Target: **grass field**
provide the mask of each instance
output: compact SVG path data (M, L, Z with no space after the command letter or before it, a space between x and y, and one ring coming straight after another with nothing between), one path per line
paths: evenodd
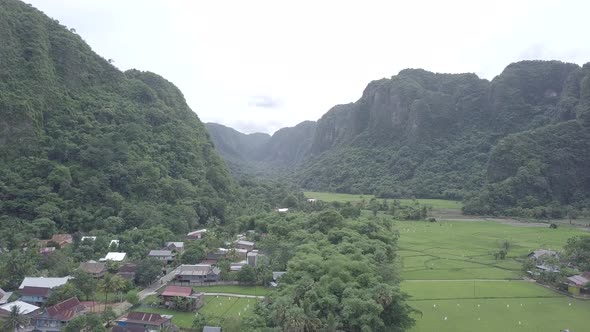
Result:
M194 286L194 290L198 292L213 293L229 293L234 294L247 295L266 296L270 291L268 288L262 287L245 286L237 285L224 285L220 286L195 287Z
M368 201L374 197L374 195L365 195L343 194L339 193L317 192L304 192L305 197L312 198L327 202L356 202L364 200ZM416 199L420 204L424 204L430 206L434 209L451 209L458 210L462 208L462 203L457 201L444 200L440 199ZM397 199L403 205L409 205L415 201L411 199ZM392 199L388 200L392 202Z
M570 298L533 283L516 279L521 279L521 260L530 251L539 248L560 249L569 237L587 233L573 228L561 227L557 229L515 226L496 222L480 222L457 221L436 223L418 222L395 222L400 234L399 244L403 281L400 288L412 296L409 304L423 313L415 316L417 323L411 332L435 331L440 332L477 331L557 331L568 328L572 331L590 331L590 303ZM491 253L498 249L502 240L508 240L512 245L506 260L495 261Z
M205 305L199 309L199 312L203 313L212 320L210 321L217 323L223 327L224 321L228 318L238 318L245 317L251 314L257 300L244 298L217 296L206 296ZM162 314L173 315L172 321L177 326L184 329L190 329L196 312L184 312L153 307L141 307L136 311Z

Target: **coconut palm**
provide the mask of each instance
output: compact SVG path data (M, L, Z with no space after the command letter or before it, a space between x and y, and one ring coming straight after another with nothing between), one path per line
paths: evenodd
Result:
M105 296L105 311L108 300L108 292L110 291L115 293L123 290L126 286L126 280L118 275L106 274L103 278L98 284L98 289L103 292L104 292Z
M5 319L2 325L2 330L5 331L15 331L15 332L19 331L29 324L30 319L24 315L19 306L15 305L11 307L9 316Z

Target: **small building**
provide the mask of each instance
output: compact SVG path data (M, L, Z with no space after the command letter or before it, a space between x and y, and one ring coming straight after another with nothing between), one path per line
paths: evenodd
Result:
M117 274L125 279L130 281L133 282L135 278L136 270L137 267L136 264L131 263L127 263L120 267L118 272L117 273Z
M222 328L220 327L218 327L204 326L202 332L222 332Z
M124 261L126 257L126 253L120 252L108 252L106 256L104 258L100 258L99 261L107 261L122 262Z
M24 302L38 306L43 306L47 301L51 293L51 288L41 287L26 286L21 290L19 292L21 296L19 300Z
M96 241L97 236L82 236L80 240L81 242L88 241L92 241L92 242Z
M184 252L184 242L167 242L165 248L172 251L177 253L180 254Z
M25 277L19 286L19 290L21 290L25 287L37 287L48 288L52 289L66 284L71 277L63 277L59 278L55 277Z
M538 260L542 258L551 257L558 257L558 253L556 251L543 249L539 249L532 252L528 255L528 258L530 258L534 260Z
M73 243L73 239L72 235L68 234L54 234L51 239L50 241L58 244L60 248L62 248Z
M210 261L214 261L216 262L219 260L226 258L229 252L229 249L223 248L218 248L216 251L207 253L206 258L206 260Z
M207 231L207 229L199 229L201 230L197 230L189 232L186 237L189 240L199 240L203 238Z
M117 249L119 247L120 241L121 240L115 239L114 239L109 242L109 249Z
M44 248L40 248L39 251L40 254L46 256L52 253L56 250L56 247L42 247Z
M242 262L230 263L230 271L235 272L239 271L248 263L245 261L240 261Z
M248 251L252 251L254 249L255 243L250 241L243 240L239 240L235 242L235 248L239 249L243 249Z
M567 278L568 290L568 292L575 295L579 295L586 286L590 284L590 279L587 278L582 275L575 275Z
M317 199L312 198L308 198L307 201L309 203L316 203L317 201Z
M290 210L287 208L279 208L275 210L278 212L281 213L286 213Z
M247 264L253 267L257 266L258 260L259 255L260 255L257 249L253 251L247 253Z
M132 312L123 315L115 320L114 323L119 329L113 328L113 331L143 331L137 329L143 329L149 331L159 331L165 328L169 328L175 330L174 326L171 322L172 315L162 315L155 313Z
M165 306L169 309L174 309L176 304L175 298L183 298L188 299L189 307L190 310L193 311L198 309L204 305L204 293L200 292L195 292L192 287L174 286L167 286L164 290L160 295L161 299L161 304Z
M201 264L196 264L192 265L181 265L178 269L176 273L175 280L182 283L183 282L189 283L194 282L203 282L218 281L219 279L220 270L218 268L211 265Z
M35 330L42 332L49 332L60 331L75 317L85 312L86 308L75 296L66 300L49 307L44 310L43 313L34 318L34 324Z
M19 313L30 318L39 312L40 307L21 301L15 301L0 305L0 318L9 317L13 307L18 307Z
M7 292L0 288L0 305L2 305L8 303L9 300L13 293L11 292Z
M98 262L94 261L90 260L92 261L84 262L80 263L79 269L82 271L92 275L95 278L102 278L106 272L107 271L105 262Z
M173 262L175 258L175 254L170 250L151 250L148 255L148 257L157 259L164 262L168 264Z
M272 282L270 282L270 286L275 287L277 287L279 279L287 272L283 271L273 271L272 274Z

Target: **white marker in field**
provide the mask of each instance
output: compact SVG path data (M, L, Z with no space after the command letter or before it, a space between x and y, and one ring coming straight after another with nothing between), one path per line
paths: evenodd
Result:
M518 324L521 325L522 325L521 321L519 321Z
M509 306L511 305L507 304L507 308L511 307Z
M569 306L573 305L571 304L573 303L569 303Z
M478 318L478 321L482 320L480 319L482 318Z
M436 308L436 304L433 304L433 307Z
M445 322L447 319L446 315L444 318Z
M476 305L479 307L480 307L480 304Z

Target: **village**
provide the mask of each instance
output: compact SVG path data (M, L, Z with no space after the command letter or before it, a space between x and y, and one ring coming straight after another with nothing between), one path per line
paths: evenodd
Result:
M173 323L174 315L165 313L173 312L197 314L206 304L206 296L247 299L249 308L253 308L256 302L263 299L269 288L277 287L279 280L286 271L270 271L264 253L256 248L253 231L237 235L233 241L225 241L223 247L207 248L204 243L208 236L208 229L199 229L187 233L183 241L166 241L162 247L150 249L143 264L129 259L128 253L117 250L124 245L117 239L109 239L108 250L102 258L81 262L76 270L63 277L26 276L15 289L7 291L0 289L0 320L17 315L25 322L15 328L19 331L49 332L78 329L72 327L92 314L111 315L105 326L114 332L184 331ZM39 240L38 254L45 258L79 243L91 243L97 240L97 236L83 235L76 241L72 234L55 234L48 240ZM254 289L253 295L231 293L231 289L240 285ZM221 332L221 326L193 326L193 331ZM230 290L222 292L207 292L207 286ZM184 263L197 257L202 259L195 263ZM193 252L204 249L204 254L195 256ZM151 264L149 269L143 269L140 265L146 266L146 262ZM148 311L142 310L144 305L148 307ZM161 309L162 313L154 312Z

